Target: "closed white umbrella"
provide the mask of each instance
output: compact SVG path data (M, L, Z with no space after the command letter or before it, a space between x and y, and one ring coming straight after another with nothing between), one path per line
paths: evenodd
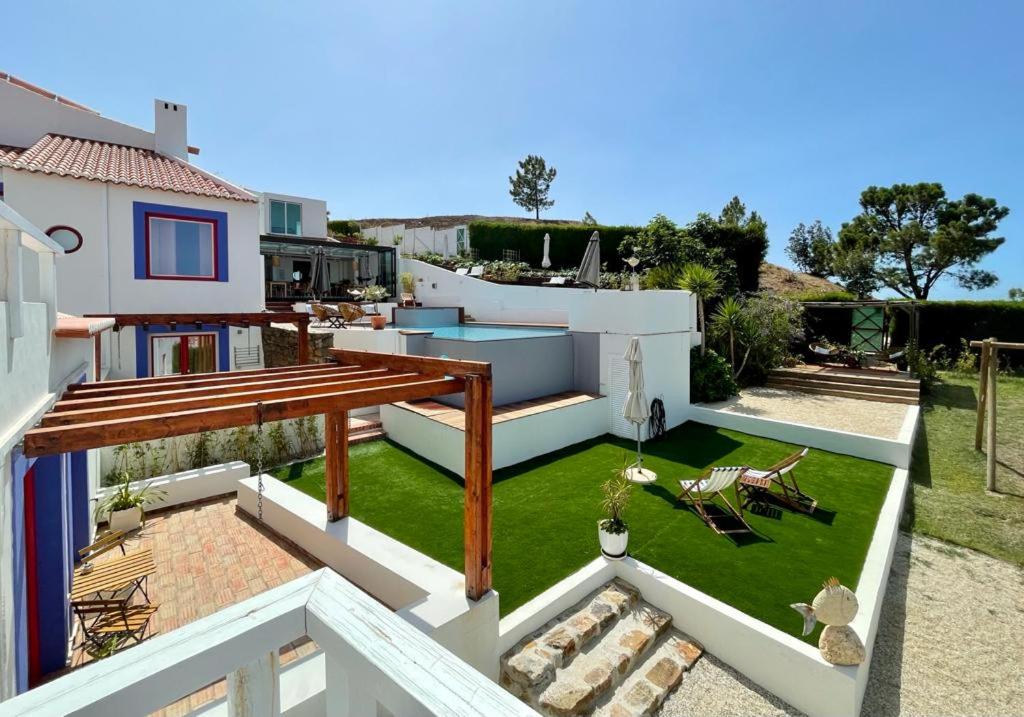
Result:
M598 231L594 231L589 241L576 278L576 283L583 285L590 286L596 289L600 287L600 243Z
M629 369L629 382L628 389L622 412L623 417L628 421L636 425L637 437L637 461L627 469L627 479L637 483L653 483L657 477L655 473L643 468L641 436L641 427L650 418L650 412L644 389L643 365L643 357L639 339L635 336L630 339L624 357Z
M543 239L543 258L540 266L545 269L550 268L551 262L549 257L550 239L550 235L546 233Z

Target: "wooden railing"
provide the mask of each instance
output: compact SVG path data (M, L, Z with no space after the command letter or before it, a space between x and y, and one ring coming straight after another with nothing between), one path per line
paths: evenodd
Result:
M378 704L393 715L446 715L537 716L532 710L423 633L330 569L323 569L77 670L0 705L0 713L9 717L145 715L162 708L226 676L228 685L227 712L234 717L275 717L282 715L278 647L308 635L325 654L325 715L378 715Z

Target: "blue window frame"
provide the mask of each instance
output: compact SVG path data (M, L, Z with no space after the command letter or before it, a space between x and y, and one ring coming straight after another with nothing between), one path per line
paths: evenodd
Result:
M135 202L133 206L135 279L149 280L228 281L228 221L226 213L175 206Z

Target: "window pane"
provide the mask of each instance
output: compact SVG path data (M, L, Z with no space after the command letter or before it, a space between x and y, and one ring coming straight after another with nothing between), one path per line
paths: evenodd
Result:
M297 236L301 236L301 204L293 203L286 203L286 233Z
M180 373L180 337L173 336L169 337L152 337L152 376L159 376L173 375Z
M150 219L150 274L157 276L174 276L215 277L213 257L214 250L213 239L213 227L211 223L154 217Z
M204 373L216 371L215 360L215 337L209 334L188 336L188 373Z
M287 233L286 226L286 204L283 202L272 200L270 202L270 229L271 233L275 233L282 234Z

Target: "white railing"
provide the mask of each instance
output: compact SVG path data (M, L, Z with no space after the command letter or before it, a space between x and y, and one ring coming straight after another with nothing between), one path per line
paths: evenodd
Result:
M282 713L277 651L280 646L308 635L324 653L326 716L375 717L381 708L393 715L443 715L536 716L535 712L447 650L333 571L323 569L89 665L1 704L0 714L11 717L145 715L162 708L226 676L228 684L227 712L235 717L276 717Z

